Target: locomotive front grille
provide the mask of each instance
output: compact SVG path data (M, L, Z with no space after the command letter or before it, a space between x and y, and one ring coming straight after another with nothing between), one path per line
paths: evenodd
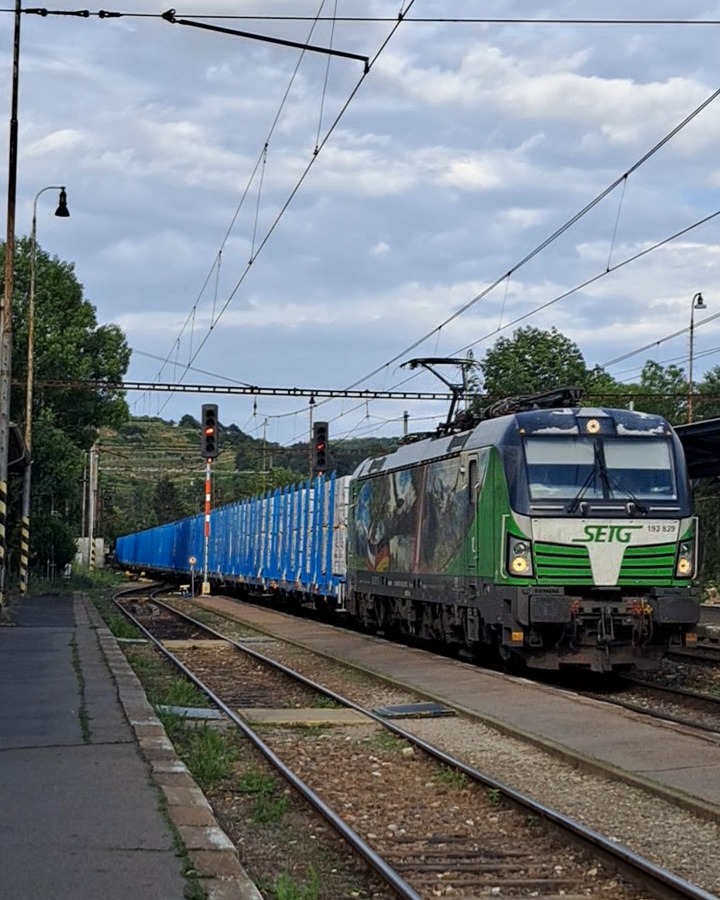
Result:
M539 542L534 543L534 559L537 584L566 584L570 585L593 584L593 576L588 547ZM620 586L646 585L667 586L675 583L676 547L674 543L626 547L616 584Z
M670 585L674 580L676 560L676 545L672 544L665 544L638 546L630 546L626 548L618 581L619 585L647 584L660 585Z
M593 581L589 556L587 548L583 546L573 546L539 542L535 542L534 547L534 555L536 579L539 584L587 584Z

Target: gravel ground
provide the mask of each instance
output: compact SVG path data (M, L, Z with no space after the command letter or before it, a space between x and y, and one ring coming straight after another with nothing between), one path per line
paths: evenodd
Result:
M720 895L720 855L718 851L719 825L707 821L647 792L586 772L548 753L463 716L435 719L413 719L399 722L404 729L460 758L498 780L571 817L709 891ZM342 667L333 662L278 642L263 644L262 652L368 708L414 702L419 698Z
M643 676L644 680L650 681L675 688L681 688L720 697L720 667L701 663L681 662L670 660L663 660L660 667L656 672Z
M718 851L718 826L650 793L595 774L590 774L550 753L499 732L469 718L458 716L453 718L404 720L399 723L403 728L457 756L496 779L577 820L706 890L720 896L720 855ZM278 641L263 639L253 646L261 653L278 660L367 708L416 702L420 698L327 660ZM712 693L720 689L720 676L707 667L687 666L681 663L664 663L656 680ZM245 636L248 629L217 618L219 630Z

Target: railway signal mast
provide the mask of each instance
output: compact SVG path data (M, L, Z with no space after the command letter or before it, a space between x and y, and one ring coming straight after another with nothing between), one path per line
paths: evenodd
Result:
M219 452L218 431L218 404L203 404L201 414L201 454L206 463L205 480L204 538L202 595L209 595L210 587L208 575L208 565L212 487L212 461L217 458Z

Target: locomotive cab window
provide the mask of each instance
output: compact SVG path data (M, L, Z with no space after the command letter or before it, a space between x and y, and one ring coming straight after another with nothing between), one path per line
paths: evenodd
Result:
M581 491L584 500L625 500L629 497L646 500L659 499L677 499L677 489L670 443L665 439L603 437L598 438L568 436L560 438L548 437L529 437L524 441L530 499L573 499Z
M677 499L677 494L669 442L665 440L639 439L611 439L604 440L604 458L610 480L611 493L614 497L629 493L640 499Z
M603 497L603 491L600 475L596 461L595 442L589 439L576 437L550 438L539 438L529 437L525 442L528 481L531 499L539 500L553 498L569 499L575 496L580 485L586 485L584 496L589 499Z

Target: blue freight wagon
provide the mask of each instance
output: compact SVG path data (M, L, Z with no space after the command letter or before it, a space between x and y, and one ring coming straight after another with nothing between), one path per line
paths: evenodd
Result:
M259 497L235 502L210 511L207 551L207 578L211 585L228 587L244 585L263 593L278 592L302 602L328 603L335 608L343 606L346 569L345 554L347 531L348 477L337 478L334 474L269 492ZM119 565L160 577L190 577L193 570L202 577L205 571L205 514L201 514L118 538L116 545L116 560Z

